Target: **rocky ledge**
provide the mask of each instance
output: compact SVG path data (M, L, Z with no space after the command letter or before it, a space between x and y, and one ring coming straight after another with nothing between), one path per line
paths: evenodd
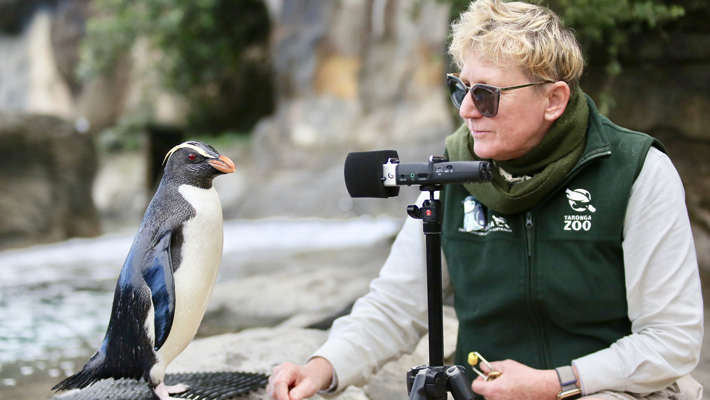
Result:
M311 354L327 339L328 331L278 326L274 328L257 328L249 329L233 334L225 334L194 340L183 353L178 356L168 368L167 373L235 371L270 374L274 366L287 362L302 364L306 362ZM350 387L335 397L342 400L387 400L408 399L406 384L406 372L412 367L428 363L428 336L425 336L413 352L387 364L370 381L364 388ZM455 348L458 323L452 308L445 305L444 314L445 356L449 364ZM262 389L242 398L246 400L269 399L266 391ZM313 398L320 399L320 395Z

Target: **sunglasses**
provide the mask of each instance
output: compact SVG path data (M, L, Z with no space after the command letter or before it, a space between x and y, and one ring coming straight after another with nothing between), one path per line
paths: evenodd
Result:
M543 84L554 83L554 81L549 80L541 82L532 83L502 88L484 84L475 84L469 88L458 76L460 74L447 74L447 83L453 104L459 110L466 94L470 92L474 105L483 116L491 118L496 116L498 112L500 97L501 92Z

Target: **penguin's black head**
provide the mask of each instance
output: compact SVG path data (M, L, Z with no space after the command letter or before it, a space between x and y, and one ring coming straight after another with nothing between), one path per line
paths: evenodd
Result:
M164 179L171 179L183 183L203 188L210 188L212 185L212 181L216 176L233 172L236 170L235 165L232 160L225 156L220 155L213 147L205 143L194 141L189 141L176 146L167 153L164 163L166 163L165 170Z

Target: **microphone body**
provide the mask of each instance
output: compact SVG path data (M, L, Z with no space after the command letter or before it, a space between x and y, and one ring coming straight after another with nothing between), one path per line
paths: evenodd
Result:
M489 182L492 177L492 168L490 163L482 161L460 161L452 162L444 157L436 156L431 156L428 162L400 163L397 152L393 150L348 153L345 163L345 178L346 186L351 197L366 197L385 198L397 196L401 185L436 185L462 183Z

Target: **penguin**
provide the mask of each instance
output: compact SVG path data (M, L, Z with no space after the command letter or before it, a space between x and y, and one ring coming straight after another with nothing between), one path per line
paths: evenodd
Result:
M157 190L147 209L118 278L108 328L101 346L80 371L54 386L52 390L65 390L83 388L99 380L110 378L144 379L152 391L154 398L162 400L171 399L170 394L182 393L189 388L183 384L166 386L163 381L167 366L193 339L201 322L215 283L223 249L223 219L220 199L212 184L215 177L235 171L235 165L228 157L221 155L211 146L201 142L189 141L173 147L166 155L164 173Z

